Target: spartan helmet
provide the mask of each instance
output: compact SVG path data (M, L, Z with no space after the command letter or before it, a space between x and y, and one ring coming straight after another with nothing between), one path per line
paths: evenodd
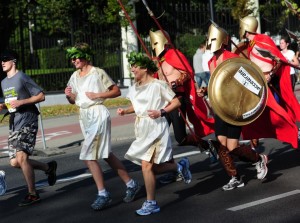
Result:
M239 31L240 39L243 39L246 32L255 33L256 33L258 27L258 23L257 19L253 16L247 16L241 19L240 20L240 29Z
M214 23L212 23L209 28L207 38L206 48L210 50L213 53L220 49L222 46L222 44L227 45L228 45L229 37L226 31Z
M163 52L165 48L165 44L169 43L168 42L168 41L164 35L161 30L158 30L154 32L150 30L149 32L150 38L152 49L154 56L158 56ZM167 36L169 37L169 34L165 31L164 31Z

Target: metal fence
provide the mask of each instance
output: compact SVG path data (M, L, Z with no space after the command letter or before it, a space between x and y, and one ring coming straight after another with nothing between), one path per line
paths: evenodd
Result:
M89 43L95 52L93 60L93 64L105 69L115 82L122 81L124 76L123 75L121 65L121 33L119 24L112 24L108 26L93 24L74 19L70 25L72 31L68 33L59 32L50 36L39 29L40 23L46 23L36 16L28 16L24 17L16 13L16 24L17 28L10 41L10 47L16 49L20 55L20 67L48 92L55 92L63 90L73 70L72 66L65 56L65 48L72 45L76 42L80 41ZM176 47L182 50L187 56L190 62L193 54L196 50L200 40L206 33L210 24L211 12L216 23L227 30L232 35L238 36L238 22L233 20L229 13L220 13L212 12L208 1L205 3L192 4L188 1L180 3L172 0L164 1L154 0L148 2L158 20L164 29L167 30ZM137 21L137 28L140 33L146 40L150 29L158 29L146 10L141 1L136 3ZM275 30L275 25L278 21L277 17L278 11L274 11L273 21L262 19L262 32L268 31L272 34L277 34L285 30ZM297 30L299 26L299 20L295 17L290 16L285 27L293 31Z

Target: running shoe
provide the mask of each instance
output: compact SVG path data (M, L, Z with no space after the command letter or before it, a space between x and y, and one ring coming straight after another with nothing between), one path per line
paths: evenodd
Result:
M158 179L158 182L161 184L170 184L168 183L183 181L183 177L181 173L179 172L172 172L168 173L162 176Z
M256 168L257 172L257 178L261 180L264 179L268 172L267 164L268 162L268 157L266 155L260 154L261 160L259 162L255 163Z
M17 205L21 207L26 206L39 202L40 200L39 194L37 192L36 194L28 193L25 197L25 198Z
M145 201L142 206L141 209L136 210L136 214L142 216L151 215L149 214L158 213L160 211L160 207L158 206L156 202L154 203L156 204L151 203L153 202Z
M127 203L133 201L135 197L138 193L140 191L141 187L138 181L134 180L134 187L127 187L126 194L126 195L123 199L123 201Z
M184 157L186 158L182 158L179 162L180 167L181 166L179 173L180 171L182 175L185 183L188 184L191 182L192 178L192 177L191 173L189 169L190 163L188 159L188 158Z
M237 188L244 187L244 181L243 183L242 179L238 179L238 178L233 176L227 184L222 187L223 190L226 191L231 190Z
M47 176L48 174L48 182L49 186L53 186L55 184L57 179L56 175L57 163L56 161L52 161L48 163L47 163L49 167L49 169L45 172Z
M5 171L1 170L0 171L0 196L4 195L6 192L7 186L5 178Z
M97 195L96 199L91 206L93 210L97 211L102 209L108 206L112 201L110 194L110 192L109 194L108 191L106 196L103 196Z

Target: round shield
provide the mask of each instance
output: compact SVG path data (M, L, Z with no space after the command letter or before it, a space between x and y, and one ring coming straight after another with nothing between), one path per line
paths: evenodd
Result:
M211 75L208 87L208 92L209 100L214 112L222 119L226 122L233 125L242 126L251 123L260 116L266 106L267 96L267 84L263 73L259 67L248 59L243 58L234 58L226 60L219 65Z

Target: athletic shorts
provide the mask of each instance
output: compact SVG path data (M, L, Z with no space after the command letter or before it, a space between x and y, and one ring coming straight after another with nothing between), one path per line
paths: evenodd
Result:
M242 128L241 126L236 126L229 124L224 121L219 117L216 114L215 117L215 133L216 137L220 135L221 136L225 136L228 138L235 139L239 139L241 134Z
M38 130L38 122L34 123L36 122L27 124L17 131L10 131L8 141L9 156L11 160L12 159L15 158L18 151L22 151L29 155L31 155L33 152L35 145L36 141L36 137Z

